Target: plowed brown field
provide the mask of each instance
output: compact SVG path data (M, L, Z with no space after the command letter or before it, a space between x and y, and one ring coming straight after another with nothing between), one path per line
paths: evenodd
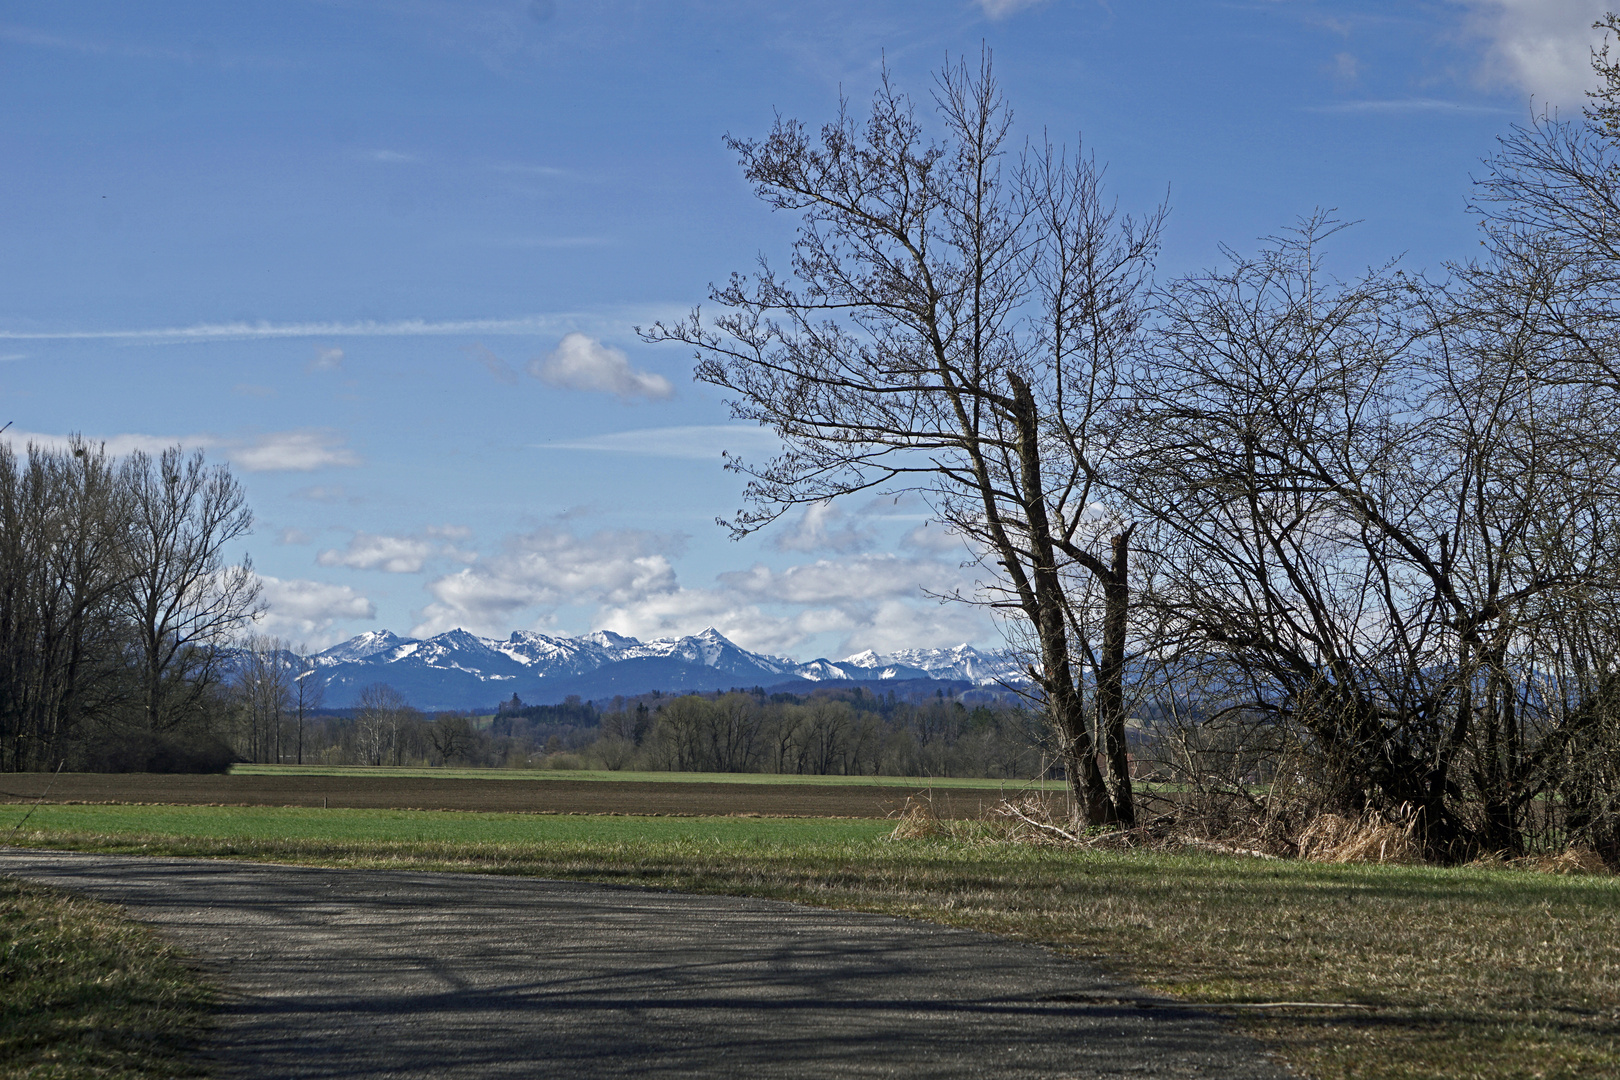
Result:
M310 806L552 813L661 815L734 815L883 818L901 809L908 796L924 796L925 788L826 785L636 781L582 781L512 778L474 779L388 776L93 774L71 774L16 773L0 775L0 802L30 802L44 794L49 803L134 803L195 805ZM941 817L973 817L1000 798L996 791L933 789L934 811Z

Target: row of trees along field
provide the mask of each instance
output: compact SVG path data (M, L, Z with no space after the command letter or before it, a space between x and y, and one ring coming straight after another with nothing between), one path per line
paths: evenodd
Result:
M599 706L573 698L557 705L526 705L514 698L485 718L457 712L425 714L384 683L365 687L355 708L323 713L307 693L300 709L296 656L261 640L256 660L239 667L241 673L281 665L281 678L239 675L234 687L234 744L261 748L253 760L348 765L454 765L475 767L748 772L829 775L959 776L1026 779L1041 773L1047 760L1039 719L1021 705L998 702L967 703L943 694L918 703L859 689L767 694L761 690L675 696L652 693Z
M0 444L0 768L11 771L58 768L163 770L225 767L233 753L216 735L227 706L219 692L226 646L258 611L258 584L248 564L226 565L222 550L252 525L240 486L227 470L173 448L155 457L138 452L116 461L101 448L75 439L62 449L30 445L22 455Z
M1121 217L1092 158L1043 142L1016 142L988 60L945 69L925 111L884 79L865 118L844 111L817 131L782 117L763 140L729 140L761 201L799 220L786 274L766 263L713 291L720 312L652 326L642 336L693 348L699 378L728 392L735 416L771 428L787 449L765 462L729 461L750 480L735 532L751 533L792 508L872 490L920 492L978 560L980 588L960 599L994 606L1027 654L1082 817L1094 825L1138 822L1126 737L1134 722L1189 793L1177 814L1205 813L1205 826L1290 832L1318 813L1373 814L1412 824L1436 858L1578 841L1620 859L1620 173L1620 65L1595 57L1602 86L1585 118L1539 117L1505 137L1473 194L1484 247L1434 278L1385 264L1346 277L1330 272L1325 245L1343 226L1323 212L1208 271L1158 284L1152 272L1167 209Z

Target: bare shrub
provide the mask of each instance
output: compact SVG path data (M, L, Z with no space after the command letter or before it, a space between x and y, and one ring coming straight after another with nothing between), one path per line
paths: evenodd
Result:
M904 805L897 815L897 823L889 839L903 840L927 839L948 836L950 832L948 825L936 815L931 797L908 796Z

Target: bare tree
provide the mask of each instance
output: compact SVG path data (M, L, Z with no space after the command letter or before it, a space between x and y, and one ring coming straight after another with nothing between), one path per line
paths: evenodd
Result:
M447 765L466 758L477 744L477 733L466 715L458 713L441 713L434 720L428 732L431 745L443 764Z
M300 645L294 654L294 681L293 694L296 725L295 759L297 764L303 765L304 742L306 726L309 716L323 704L325 687L320 678L315 660L307 645Z
M1463 287L1445 291L1383 270L1344 283L1323 271L1320 246L1333 224L1318 216L1251 259L1234 255L1228 268L1177 282L1165 295L1160 347L1136 386L1140 448L1125 493L1151 522L1152 603L1168 633L1159 647L1220 692L1211 709L1269 716L1292 733L1330 809L1415 813L1435 855L1514 849L1529 804L1545 792L1555 745L1533 731L1545 697L1536 675L1547 670L1547 635L1571 598L1607 594L1615 586L1613 461L1592 458L1591 447L1616 434L1607 413L1592 408L1586 390L1552 381L1539 318Z
M697 378L730 391L734 416L772 428L787 450L763 465L728 457L729 467L748 476L747 507L729 523L738 536L762 527L790 508L871 489L920 491L940 518L969 541L989 579L976 599L1016 618L1031 635L1035 677L1081 810L1089 822L1135 822L1123 713L1131 523L1097 512L1096 485L1117 451L1116 433L1102 422L1114 394L1120 362L1137 347L1147 283L1165 211L1121 220L1101 192L1101 171L1092 159L1042 144L1009 159L1011 122L985 54L977 69L950 65L937 78L934 99L945 140L930 141L910 100L884 80L863 123L844 109L813 138L798 121L780 119L765 140L727 139L761 201L802 221L787 279L763 261L754 279L736 275L710 297L726 310L709 323L699 316L644 332L648 341L679 341L697 349ZM1065 578L1078 571L1103 585L1103 617L1075 604Z
M355 721L358 752L364 764L382 765L399 752L399 729L408 707L404 697L388 684L376 683L364 687L360 693Z
M122 583L122 548L129 506L106 452L74 438L65 452L30 446L21 460L8 445L0 444L0 769L19 770L47 767L69 755L86 722L114 719L124 703L123 637L113 602Z
M282 759L282 740L287 714L292 711L296 684L296 673L293 660L281 639L272 636L250 635L238 647L234 689L249 757L254 761L279 763Z
M253 520L240 485L225 466L207 467L200 450L189 455L172 446L155 459L138 450L125 461L120 477L131 501L122 605L134 631L140 664L139 682L146 729L157 734L187 721L201 703L208 688L218 681L219 650L258 612L259 585L248 561L229 567L223 559L226 547L249 531Z

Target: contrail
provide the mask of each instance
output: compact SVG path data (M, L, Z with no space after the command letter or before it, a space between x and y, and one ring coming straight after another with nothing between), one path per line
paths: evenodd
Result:
M0 330L0 341L67 341L196 342L266 338L310 338L439 336L465 334L520 335L551 332L585 318L579 315L554 315L504 319L483 319L434 322L425 320L290 323L236 322L165 328L110 330L26 331Z

